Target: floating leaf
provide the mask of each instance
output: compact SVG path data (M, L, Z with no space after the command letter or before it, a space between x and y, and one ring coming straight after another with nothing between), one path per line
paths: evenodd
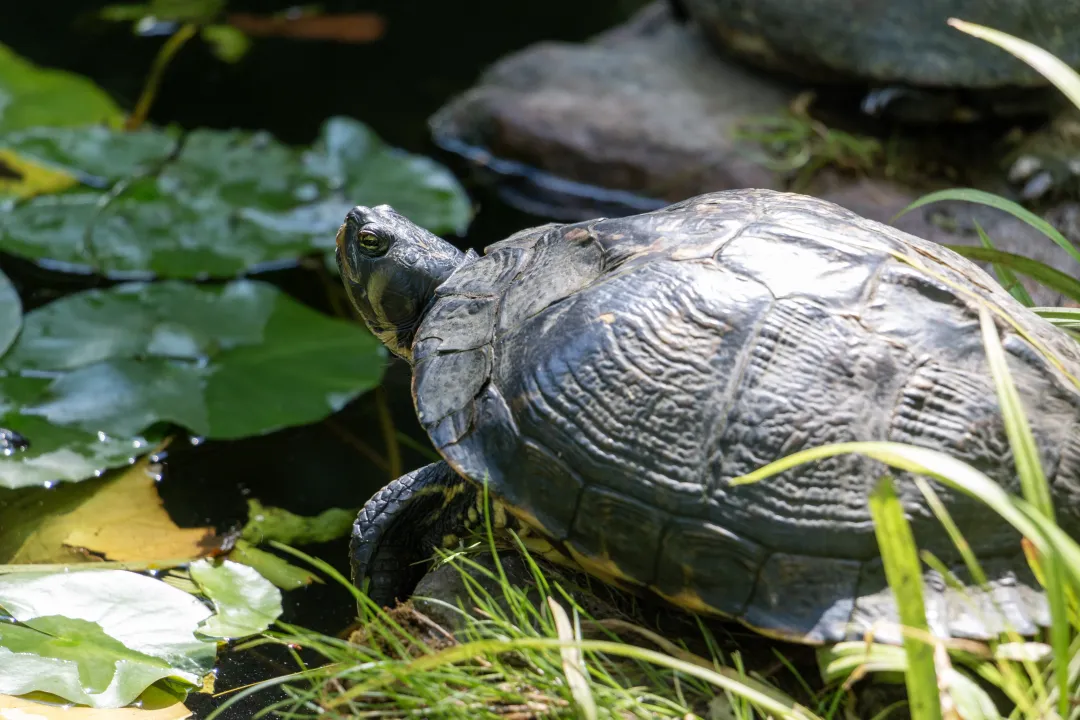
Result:
M257 544L272 540L288 545L299 545L328 542L349 534L359 509L350 509L331 508L315 516L308 517L296 515L281 508L264 506L256 499L248 499L249 518L242 531L242 538Z
M163 660L130 649L103 632L97 623L54 615L30 619L21 625L0 622L0 691L10 694L24 694L35 691L51 693L67 700L95 707L119 707L130 704L148 687L159 680L170 678L180 681L188 679Z
M0 357L9 348L19 333L22 323L22 308L21 301L9 278L0 271Z
M19 487L55 480L78 480L147 452L159 424L172 422L211 438L238 438L320 420L381 380L385 353L378 341L357 324L325 316L302 305L267 283L242 279L222 286L201 287L174 281L149 284L131 283L71 295L31 312L24 319L24 330L0 364L10 374L0 377L0 424L29 438L31 448L0 460L0 486Z
M213 602L217 612L199 626L199 633L211 637L227 639L247 637L264 631L282 614L281 595L277 588L250 566L225 560L217 564L205 559L190 564L189 569L190 576L204 594Z
M156 276L178 278L227 277L271 264L292 263L300 256L332 250L337 229L351 205L390 202L434 233L465 228L472 212L463 190L450 172L433 161L388 147L360 122L336 117L325 122L320 138L308 152L284 145L265 132L198 130L186 134L177 153L173 135L149 128L127 134L99 128L74 131L43 130L0 137L0 147L9 146L22 157L56 167L80 179L81 185L62 194L38 196L16 204L0 218L0 242L6 251L43 262L62 270L100 273L129 279Z
M23 573L0 576L0 606L20 624L0 623L0 693L17 695L40 690L95 707L118 707L129 704L153 682L165 678L194 685L213 667L216 645L196 638L193 631L212 613L198 599L159 581L121 570L89 570L63 573Z
M108 560L125 562L178 561L201 557L216 549L217 545L214 527L180 528L170 518L157 491L156 477L149 471L147 460L143 459L131 468L112 478L75 510L63 515L48 517L41 529L64 548L87 550ZM45 559L23 559L20 552L13 562L51 562Z
M22 158L28 158L52 167L69 176L76 176L86 185L103 188L119 180L151 172L166 161L177 149L178 141L175 133L144 129L122 132L99 126L83 127L36 127L0 136L0 146Z
M252 567L261 575L280 589L291 590L309 585L314 582L323 582L315 575L309 571L291 564L277 555L260 549L243 540L238 540L234 548L228 555L229 560Z
M61 516L74 510L114 478L103 477L76 484L63 484L55 488L31 487L14 490L0 488L0 564L78 562L86 560L62 545L62 532L53 533L50 521L54 516Z
M344 117L330 118L324 125L320 138L305 156L305 163L311 169L328 178L333 186L340 189L350 205L369 205L388 204L417 224L435 233L464 231L473 215L468 198L453 175L442 166L427 157L409 154L386 145L365 125Z
M7 720L187 720L192 714L181 702L175 702L168 706L150 709L144 706L136 707L101 709L80 706L49 704L11 696L0 695L0 718Z
M122 124L124 114L108 95L86 78L61 70L42 68L20 57L5 45L0 44L0 133L40 126L78 126L104 123L113 127Z

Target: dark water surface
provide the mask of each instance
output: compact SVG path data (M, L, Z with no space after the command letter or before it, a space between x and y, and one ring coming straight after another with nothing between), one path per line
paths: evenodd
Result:
M249 54L237 65L222 64L196 39L184 47L169 69L149 121L185 127L266 129L287 143L310 144L325 117L339 114L359 118L392 144L450 162L430 144L425 120L446 100L467 88L484 68L500 56L539 40L581 40L608 27L630 13L633 0L514 2L479 0L448 2L339 1L322 3L327 12L378 12L388 20L386 37L367 46L257 38ZM182 525L213 524L221 532L244 522L247 496L303 514L315 514L329 507L357 507L390 477L352 447L347 434L382 452L384 447L374 395L369 393L326 422L234 442L174 443L166 459L161 493L174 520ZM91 77L126 108L133 108L162 37L134 37L128 25L107 24L92 18L85 0L0 3L0 41L41 65L64 68ZM332 635L341 632L354 616L351 599L342 588L327 584L285 594L286 620ZM543 220L513 211L475 187L469 188L480 212L469 233L455 242L478 248ZM49 274L5 256L5 271L13 276L29 308L96 281ZM225 654L217 681L218 692L297 669L282 658L268 653L259 659ZM397 429L427 444L412 412L408 368L398 360L390 363L384 385ZM263 274L302 301L327 311L324 289L313 272L289 270ZM347 570L346 540L304 549ZM225 718L249 718L276 695L268 693L239 704ZM266 13L286 10L290 2L231 2L231 10ZM187 704L202 718L214 704L206 695L192 695ZM405 470L428 462L422 454L402 447Z

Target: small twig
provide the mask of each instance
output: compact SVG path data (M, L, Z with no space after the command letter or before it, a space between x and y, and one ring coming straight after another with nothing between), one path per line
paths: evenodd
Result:
M391 480L396 479L403 474L400 447L398 443L397 436L384 387L380 385L375 391L376 401L385 442Z
M186 23L164 43L156 56L135 109L125 123L125 130L134 130L142 126L148 116L151 107L159 89L163 75L169 63L182 46L196 34L198 27L195 23Z

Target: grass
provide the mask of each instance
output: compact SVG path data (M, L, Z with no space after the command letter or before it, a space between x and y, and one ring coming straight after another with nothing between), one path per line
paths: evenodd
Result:
M291 648L300 671L238 692L230 703L274 684L288 696L260 713L290 718L409 718L657 717L744 720L756 717L821 719L871 717L854 703L849 688L869 677L905 684L908 700L890 704L874 718L905 710L915 720L1080 718L1080 545L1057 525L1050 489L1025 412L1009 370L997 323L1005 319L1001 310L982 303L980 319L984 347L1020 483L1021 496L1012 496L979 470L940 452L901 443L859 442L812 448L774 462L734 482L760 482L799 465L850 452L869 456L912 480L953 542L976 586L986 586L986 575L934 487L974 496L1021 533L1026 555L1049 600L1051 624L1044 637L1026 640L1010 629L987 643L938 638L929 633L922 582L925 568L936 569L953 589L963 589L956 577L932 554L919 551L890 476L883 477L868 500L889 585L898 600L903 646L864 640L822 648L817 654L820 678L810 678L782 653L770 664L722 646L702 619L675 634L653 626L616 605L593 607L573 578L534 559L519 537L500 548L490 530L466 550L443 556L441 562L460 574L469 599L460 606L433 605L452 618L453 633L411 602L389 611L378 608L327 564L285 547L352 591L361 611L361 630L350 639L327 637L287 625L250 644L277 643ZM870 150L824 133L796 114L785 124L765 130L793 172L812 168L811 159L849 153L861 163ZM998 252L980 227L981 248L957 248L972 258L992 262L1000 282L1025 306L1033 305L1013 273L1023 274L1080 300L1080 283L1030 259ZM987 29L953 20L956 28L998 43L1044 72L1080 106L1080 78L1037 48ZM1032 224L1072 254L1078 251L1051 226L1019 205L977 190L954 190L927 195L907 209L946 199L988 204ZM1067 333L1080 333L1080 309L1031 308ZM515 578L505 570L511 560L524 564L526 579ZM316 653L321 663L311 667L301 659L301 648ZM997 688L1005 699L991 697L989 687Z
M743 720L758 717L814 720L836 717L844 697L831 688L814 692L791 664L775 663L804 698L802 704L760 674L746 672L741 655L723 652L715 635L701 621L688 621L697 636L672 642L661 631L633 621L614 604L606 605L608 616L598 618L584 607L593 594L566 573L533 558L524 542L510 534L511 545L498 546L489 529L487 538L474 542L468 550L444 555L440 561L462 577L469 601L458 606L429 601L457 620L455 633L437 623L413 602L388 611L378 608L326 563L281 546L350 589L361 608L361 629L348 640L320 635L287 625L244 647L276 642L292 648L301 671L239 692L216 713L247 695L277 684L288 696L261 712L289 718L359 718L363 717L488 718L572 717L591 718L709 718ZM309 669L300 658L299 649L313 651L326 663ZM528 577L515 583L506 569L514 561ZM703 655L690 650L690 643L702 648Z

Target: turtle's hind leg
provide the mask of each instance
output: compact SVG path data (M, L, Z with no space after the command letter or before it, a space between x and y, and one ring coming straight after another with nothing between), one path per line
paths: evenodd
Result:
M458 475L443 461L423 467L394 480L372 497L360 511L353 526L350 551L353 583L381 606L389 606L408 598L429 568L436 548L454 548L467 533L484 523L483 492L475 484ZM492 523L496 527L505 523L506 514L493 506Z

